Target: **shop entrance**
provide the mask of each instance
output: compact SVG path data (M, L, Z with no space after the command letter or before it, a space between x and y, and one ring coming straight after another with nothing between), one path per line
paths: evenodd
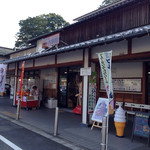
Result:
M80 68L81 67L65 67L63 68L59 68L58 83L58 105L59 107L70 108L72 109L76 107L77 105L77 99L76 95L79 91L78 90L78 86L76 82L76 79L79 74Z

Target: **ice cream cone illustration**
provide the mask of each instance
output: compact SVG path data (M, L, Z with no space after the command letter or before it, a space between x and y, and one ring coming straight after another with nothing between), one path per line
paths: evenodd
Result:
M125 112L121 106L121 105L118 106L120 107L116 110L114 120L115 125L116 129L116 135L119 137L123 137L124 135L124 129L126 124L125 113Z

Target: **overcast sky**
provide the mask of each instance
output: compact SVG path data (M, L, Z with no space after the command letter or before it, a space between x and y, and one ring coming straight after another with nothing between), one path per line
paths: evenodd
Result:
M55 13L61 15L64 19L70 23L73 23L73 19L74 19L85 14L94 10L97 9L102 2L104 0L3 0L1 1L0 16L0 46L4 47L13 48L14 48L15 42L16 40L15 35L19 30L19 26L18 24L20 20L24 20L28 18L28 17L32 17L37 16L42 14Z

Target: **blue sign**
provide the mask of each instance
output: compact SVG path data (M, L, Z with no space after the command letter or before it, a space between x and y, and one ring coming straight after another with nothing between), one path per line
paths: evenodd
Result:
M133 134L136 135L143 137L149 138L150 134L150 128L148 124L148 119L150 115L149 113L139 112L138 111L135 115L134 125L134 129Z

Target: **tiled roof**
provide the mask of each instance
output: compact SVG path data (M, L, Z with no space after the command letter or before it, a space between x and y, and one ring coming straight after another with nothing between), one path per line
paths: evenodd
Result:
M61 32L61 31L76 25L80 23L82 21L84 21L96 16L100 14L102 14L109 11L119 7L122 6L123 6L132 2L137 1L139 0L119 0L117 1L112 3L105 6L100 7L100 8L93 11L77 18L73 20L76 21L78 21L74 23L62 28L49 33L48 33L42 35L29 40L28 43L31 43L47 36L51 35L55 33Z
M137 0L118 0L115 2L111 3L107 5L102 6L99 8L91 12L79 17L74 19L74 21L78 21L78 22L86 20L101 14L105 13L109 11L120 7L128 4L135 1L139 1Z
M4 47L0 47L0 55L2 55L2 56L13 52L13 49Z
M126 39L131 37L135 37L148 34L150 33L150 25L145 25L147 26L144 26L132 29L125 31L110 35L98 38L91 40L90 40L83 42L71 45L56 49L52 50L51 49L43 50L41 48L41 51L26 55L27 56L22 56L15 58L7 60L0 62L1 63L11 63L19 61L21 61L38 57L50 55L58 53L66 52L77 49L84 48L91 46L96 46L94 45L102 44L106 43L113 42L120 40Z

